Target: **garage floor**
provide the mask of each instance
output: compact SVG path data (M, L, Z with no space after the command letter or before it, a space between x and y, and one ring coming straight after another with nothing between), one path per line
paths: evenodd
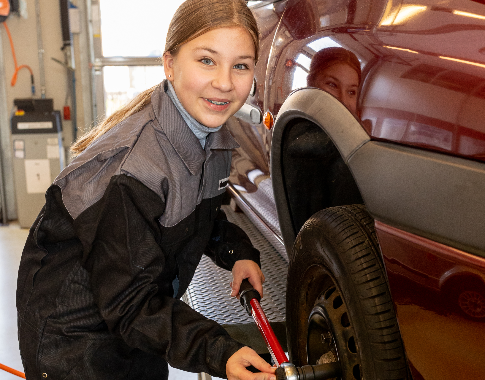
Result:
M18 267L23 247L28 234L28 229L22 229L17 225L11 224L7 226L0 227L0 363L23 372L23 369L18 348L15 300L15 293ZM189 373L171 368L170 373L169 380L198 380L198 375L193 373ZM4 371L0 370L0 380L14 380L20 378Z

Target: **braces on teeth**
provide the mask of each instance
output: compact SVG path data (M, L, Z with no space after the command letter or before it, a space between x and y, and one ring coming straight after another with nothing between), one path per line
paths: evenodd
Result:
M230 103L228 102L219 102L208 99L207 100L211 103L217 105L224 105Z

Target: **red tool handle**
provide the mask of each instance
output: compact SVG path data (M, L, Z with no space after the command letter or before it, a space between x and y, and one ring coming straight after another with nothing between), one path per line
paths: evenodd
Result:
M285 353L276 337L272 328L270 325L268 320L263 311L259 302L255 297L250 302L252 309L252 316L265 340L268 348L274 360L278 366L289 361Z
M277 339L271 326L259 303L260 299L260 295L252 286L246 278L242 283L239 294L241 303L253 318L258 327L275 362L279 366L284 363L289 361L278 340Z

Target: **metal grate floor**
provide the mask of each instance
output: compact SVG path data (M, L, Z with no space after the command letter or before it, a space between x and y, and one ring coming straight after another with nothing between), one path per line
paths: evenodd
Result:
M242 343L251 347L261 354L269 352L256 325L237 299L230 297L230 283L232 279L231 273L218 267L207 257L203 256L192 281L184 297L184 301L189 304L192 308L207 317L221 324L232 337ZM261 264L266 280L263 287L264 291L264 296L261 302L262 307L279 341L286 351L285 310L285 301L287 262L260 233L244 214L240 212L233 212L229 206L222 206L229 221L236 224L246 232L254 245L261 253Z

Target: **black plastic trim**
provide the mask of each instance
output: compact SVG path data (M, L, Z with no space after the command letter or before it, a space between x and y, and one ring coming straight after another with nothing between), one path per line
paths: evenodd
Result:
M485 164L452 156L394 144L373 141L364 145L350 158L349 165L354 175L368 210L375 219L397 228L485 258Z

